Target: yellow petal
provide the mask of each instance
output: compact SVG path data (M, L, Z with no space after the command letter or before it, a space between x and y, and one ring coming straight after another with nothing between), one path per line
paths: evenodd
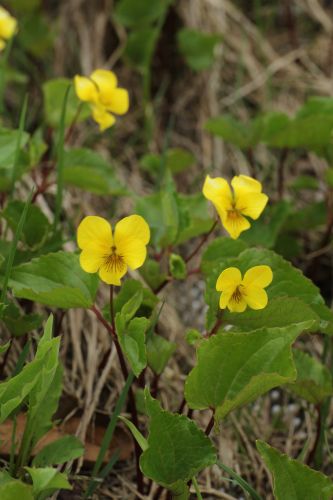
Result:
M239 193L236 199L236 207L242 214L250 217L255 220L260 216L264 209L268 201L268 196L263 193L247 193Z
M237 287L242 282L242 278L241 273L239 269L234 267L231 267L224 270L219 276L216 283L216 291L228 291L231 289L232 294Z
M90 102L96 102L98 95L96 86L92 80L86 77L81 76L77 74L74 78L74 83L75 91L78 97L81 101Z
M109 111L118 115L123 115L128 111L129 107L129 95L126 89L121 88L117 88L110 91L107 96L101 96L101 102Z
M237 301L231 298L229 302L228 303L228 307L231 312L244 312L247 307L247 303L243 295L241 299Z
M84 249L92 249L92 246L99 245L101 249L109 250L113 246L112 230L110 224L104 218L96 216L88 216L83 219L78 227L77 232L77 240L79 248Z
M248 220L241 215L234 212L230 212L223 215L222 220L222 224L233 239L237 239L242 231L246 230L250 228L250 224Z
M236 176L232 179L231 184L237 197L238 192L249 192L260 193L262 190L262 186L260 182L255 179L248 176L242 175L238 175L240 176Z
M4 8L0 7L0 37L7 40L11 38L15 33L17 29L17 20L8 13Z
M115 244L117 245L123 239L127 239L127 238L140 240L144 245L147 245L150 239L150 230L148 225L144 218L138 215L132 215L122 219L116 224L115 231Z
M117 250L117 254L121 255L124 260L128 266L132 269L136 269L142 266L146 258L147 254L147 250L145 245L138 239L127 238L123 239L120 239L116 245Z
M234 291L234 288L232 288L223 291L220 297L219 303L219 307L224 310L227 306Z
M203 193L206 198L212 202L218 211L224 211L228 210L232 208L232 194L229 186L226 180L222 178L212 178L208 175L205 180L203 188Z
M266 291L262 288L252 285L245 288L245 293L246 291L244 298L249 307L253 309L257 310L265 308L268 302L268 299Z
M99 271L99 276L101 280L108 284L113 285L120 286L121 284L120 279L126 274L127 270L127 265L124 263L122 267L115 270L116 269L111 269L107 266L106 265L102 265Z
M252 286L264 288L268 286L272 282L273 276L272 270L269 266L265 265L258 265L260 266L255 266L251 268L245 273L244 278L242 283L246 287Z
M96 273L103 264L105 257L105 253L101 251L97 248L98 249L93 249L89 248L82 251L80 255L80 264L83 270L88 273Z
M117 85L117 78L115 74L111 71L106 70L102 69L97 69L89 76L97 85L99 91L103 99L107 97L110 91L112 91Z
M99 124L101 132L112 126L115 122L116 121L114 116L108 112L105 108L100 106L101 105L97 105L92 107L92 115L94 120Z

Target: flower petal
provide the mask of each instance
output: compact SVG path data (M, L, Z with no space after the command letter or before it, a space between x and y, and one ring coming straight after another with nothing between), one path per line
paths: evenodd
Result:
M92 107L92 115L94 120L99 124L101 132L112 126L115 122L116 121L114 116L108 112L105 108L99 105L95 105L93 106Z
M15 33L17 29L17 20L8 13L10 12L6 11L3 7L0 7L0 37L7 40L11 38Z
M262 190L262 186L260 182L253 178L248 176L242 175L233 177L231 184L234 190L236 197L239 192L245 192L249 193L251 192L256 193L260 193Z
M221 294L219 302L219 306L221 309L225 309L227 306L234 291L234 288L230 288L223 291Z
M252 285L245 288L245 293L246 291L244 298L249 307L255 310L257 310L265 308L268 302L268 299L266 291L262 288Z
M223 212L232 209L232 194L229 186L226 180L222 178L212 178L208 175L205 180L203 188L203 193L205 197L213 203L217 210Z
M105 253L101 251L97 248L94 250L90 248L82 251L80 255L80 265L85 272L90 273L96 273L103 264L105 260Z
M122 88L113 89L108 95L106 99L101 97L101 101L109 111L118 115L123 115L128 111L129 107L129 95L127 90Z
M125 238L123 239L117 240L116 246L117 250L117 254L121 256L127 265L133 270L138 268L142 266L145 260L147 255L147 251L146 247L142 242L142 240L130 238Z
M106 249L110 249L113 244L112 231L110 224L104 218L97 216L88 216L83 219L78 227L77 232L77 240L79 248L84 249L90 249L93 251L95 250L90 247L99 245L101 250Z
M228 307L231 312L244 312L247 307L247 303L243 295L241 299L237 301L232 298L231 299L228 303Z
M108 284L113 285L120 286L121 284L120 279L126 274L127 270L127 265L124 263L120 270L119 267L117 270L111 269L108 266L102 265L99 271L99 276L101 280Z
M128 238L140 240L144 245L147 245L150 239L150 230L148 225L144 218L138 215L132 215L122 219L116 224L115 229L115 241L116 247L120 243L122 239L128 239Z
M228 213L222 216L222 224L233 239L237 239L242 231L249 229L251 225L247 219L240 214L234 213Z
M97 89L96 86L92 80L86 77L81 76L77 74L74 78L74 83L75 91L78 97L81 101L90 102L96 102L98 97Z
M250 217L255 220L260 216L264 209L268 201L268 196L263 193L247 193L243 192L238 194L236 198L236 207L242 214Z
M216 283L216 290L226 292L230 290L232 294L237 287L242 281L242 277L241 273L239 269L234 267L231 267L224 270L219 276Z
M269 266L265 265L258 265L260 266L255 266L249 269L245 274L243 280L243 285L246 287L254 286L264 288L268 286L272 282L273 276L272 270Z
M115 74L111 71L102 69L96 69L89 77L97 84L101 97L106 99L109 94L109 92L116 88L117 84L117 78Z

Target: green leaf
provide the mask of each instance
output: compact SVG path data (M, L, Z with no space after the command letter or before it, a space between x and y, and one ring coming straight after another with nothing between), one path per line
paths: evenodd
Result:
M35 248L43 244L47 236L50 226L47 218L36 205L30 205L28 209L25 221L20 239L30 247ZM0 215L7 221L10 228L15 231L26 203L19 201L10 201Z
M18 500L16 499L25 500L34 500L34 497L32 493L32 487L18 480L11 477L8 473L4 472L0 472L0 496L1 500Z
M197 330L195 329L189 329L186 333L185 337L188 344L192 346L196 346L203 338L202 334Z
M145 393L147 411L150 419L148 442L148 449L141 454L140 465L143 474L160 484L175 492L181 490L186 491L185 485L197 473L216 462L216 452L209 438L197 426L193 421L185 416L171 413L163 410L157 400L153 400L146 388Z
M333 484L328 477L321 473L312 469L298 461L290 458L262 441L257 441L257 448L265 463L269 469L273 476L273 491L276 500L303 500L307 499L316 500L331 500L333 493Z
M87 148L79 148L65 152L64 161L64 169L63 174L65 184L77 187L89 192L99 195L126 195L127 191L123 184L118 180L114 167L98 153Z
M11 171L14 163L15 157L16 147L17 149L18 138L20 134L20 130L14 130L2 127L0 130L0 169L6 169ZM29 134L23 131L20 143L20 149L23 149L27 143L29 139Z
M228 258L236 257L247 248L247 244L240 239L235 240L230 238L224 237L220 237L214 239L207 247L202 256L201 265L201 269L204 274L208 276L213 272L216 267L220 267L221 259L224 263Z
M141 303L137 310L133 314L140 316L150 317L152 311L156 305L158 301L158 299L148 288L144 287L140 281L132 279L127 279L122 285L114 301L114 312L116 313L121 311L124 305L130 301L134 295L138 297L136 298L140 298L140 293L142 294ZM136 294L140 292L138 296Z
M221 40L221 36L219 35L203 33L197 30L186 28L182 28L177 35L178 46L180 51L189 67L195 71L199 71L207 69L211 67L214 61L214 51L215 47Z
M43 84L44 106L45 117L48 124L54 128L58 127L60 122L62 109L61 109L67 89L72 84L72 80L64 78L59 78L50 80ZM67 126L71 124L77 113L80 104L82 107L80 114L78 117L78 122L86 119L90 114L89 106L85 103L81 104L75 93L73 86L69 92L66 113L65 125Z
M327 367L308 354L297 349L293 349L293 353L295 364L297 371L297 378L295 382L287 385L287 388L302 398L311 403L317 405L321 403L329 396L333 394L332 377Z
M150 0L140 0L140 3L136 0L120 0L117 4L115 11L115 16L117 21L127 27L132 27L146 25L158 20L165 12L171 2L170 0L154 0L153 2Z
M141 274L146 283L150 286L152 290L156 289L164 282L167 277L167 274L161 271L161 267L159 263L155 260L147 258L144 264L140 269Z
M270 328L274 327L283 329L291 325L298 325L299 329L303 327L303 331L310 331L315 332L319 329L320 318L312 308L301 300L296 297L289 297L284 296L271 299L263 310L257 311L248 308L243 314L237 314L225 311L223 318L227 323L235 326L237 330L244 332L264 328Z
M228 115L212 118L205 124L205 129L213 134L222 138L227 142L241 149L248 149L255 146L259 142L261 134L261 123L260 119L254 120L245 124L241 121L239 121Z
M143 156L140 161L140 164L145 170L154 175L160 175L163 167L169 170L172 174L176 174L182 172L192 165L195 161L194 155L190 152L182 148L169 148L162 155L154 154L150 153Z
M144 290L140 289L122 306L121 311L121 315L123 320L127 323L134 317L140 306L142 302L143 298L143 291Z
M209 213L207 201L201 193L199 193L192 195L186 195L180 194L178 197L178 206L183 219L187 223L180 225L179 232L177 239L177 245L185 242L192 238L199 236L207 232L211 229L213 222L210 213Z
M153 371L157 374L161 374L164 370L170 358L177 348L177 344L169 341L163 337L156 334L152 334L147 341L147 356L148 364Z
M148 442L134 424L124 416L119 416L118 418L124 422L131 432L139 445L142 451L144 451L148 449Z
M74 436L65 436L43 447L36 455L33 460L32 465L35 467L42 467L54 465L62 464L68 461L78 458L82 456L84 452L84 447L80 440Z
M268 248L273 248L285 223L289 217L291 212L291 204L285 201L281 201L272 206L268 206L260 218L255 221L251 222L251 230L246 231L242 234L241 239L246 242L248 246L253 246L258 245Z
M36 496L43 492L50 494L60 489L72 490L72 486L68 483L67 474L58 472L57 470L50 467L39 468L31 467L25 467L32 479L33 485L33 491Z
M181 256L177 254L171 253L169 257L169 267L171 275L176 279L180 280L184 280L186 278L187 274L187 269L186 264L182 257Z
M298 326L291 326L285 329L264 329L246 333L219 333L200 343L197 352L197 363L188 376L185 385L185 398L190 408L197 409L212 408L216 410L215 416L217 420L221 419L233 410L250 402L274 387L296 380L296 372L291 353L291 344L302 331Z
M0 355L4 354L6 352L10 345L10 341L9 340L6 344L0 345Z
M147 360L145 340L145 335L149 322L150 321L143 317L132 319L127 326L122 313L117 313L115 320L117 333L120 345L136 377L138 377L147 364Z
M2 319L13 336L20 336L31 331L40 327L43 321L43 316L38 314L30 313L32 314L21 315L19 310L13 303L9 303L3 315Z
M78 307L87 308L91 307L94 301L98 286L98 275L85 273L80 267L78 255L71 253L61 251L56 253L51 253L32 260L28 263L15 267L12 273L10 284L16 296L41 303L50 306L62 308L66 309Z
M33 361L25 366L18 374L0 384L0 423L2 423L13 411L19 407L39 382L40 378L40 374L50 362L58 351L60 338L51 339L49 332L50 320L46 325L44 334L39 343L35 357Z
M158 28L146 27L141 27L136 29L129 34L124 52L124 57L130 65L131 64L143 73L147 71L154 52L159 32Z

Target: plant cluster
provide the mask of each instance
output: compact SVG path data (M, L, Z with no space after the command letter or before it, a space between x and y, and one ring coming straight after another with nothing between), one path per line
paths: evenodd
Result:
M253 176L235 174L230 185L224 177L202 177L199 191L184 195L177 190L176 176L193 162L188 151L166 147L162 154L144 154L140 164L154 182L154 192L140 197L121 182L116 172L102 156L87 145L71 147L70 137L79 123L92 117L102 131L117 126L115 116L126 114L130 106L129 92L119 86L115 72L97 68L90 76L51 79L43 85L45 123L53 138L47 143L43 126L27 132L28 95L22 105L18 129L8 125L0 127L0 190L1 196L0 313L1 327L10 340L1 343L0 424L11 421L10 449L0 471L0 500L41 500L62 489L72 490L75 480L71 474L73 461L84 456L84 444L70 434L36 449L44 436L55 426L54 418L63 389L63 366L60 358L61 328L54 329L54 314L78 308L90 311L109 335L110 348L114 345L123 379L123 389L114 408L89 478L81 478L83 497L92 497L119 460L119 449L107 460L106 454L120 420L133 435L137 491L142 495L150 493L154 483L156 500L165 493L184 500L192 493L202 499L197 477L204 468L215 466L227 473L249 498L260 500L260 496L249 483L219 460L213 434L223 432L223 425L230 413L250 404L272 389L281 386L317 409L319 422L318 433L307 463L282 454L263 435L256 447L273 479L272 486L276 500L333 498L333 482L320 471L326 438L325 419L333 389L332 376L326 364L332 355L330 337L333 333L333 314L316 285L288 260L300 256L301 248L290 245L305 219L317 231L321 249L330 244L332 227L332 169L326 168L324 181L326 196L302 210L284 198L286 160L303 147L332 162L333 98L310 98L293 118L279 113L262 114L246 124L228 116L209 119L207 130L251 155L258 144L281 151L276 164L278 195L271 203L263 190L267 176L255 161ZM177 344L159 333L159 320L171 284L198 273L204 277L207 309L205 331L189 330L183 338L196 354L196 363L186 375L179 411L164 410L159 398L159 381L172 356L177 356ZM151 52L168 3L119 1L116 14L125 27L131 29L126 52L142 73L144 88L148 88ZM63 201L66 188L72 186L97 195L131 197L134 209L118 221L92 214L67 222ZM210 64L217 38L185 31L180 36L180 47L194 71ZM11 42L17 30L16 19L0 8L1 86L1 110L4 106L4 87ZM325 348L322 362L305 352L301 339L314 333L324 339ZM22 349L13 372L3 376L14 339L21 339ZM298 193L305 189L317 189L316 179L304 176L292 188ZM146 138L153 124L147 92L143 112ZM53 214L45 214L38 202L41 193L50 196ZM97 290L108 287L109 299L105 304ZM17 423L24 414L23 436L17 435ZM19 195L19 186L26 194L28 186L33 186L24 202ZM201 428L199 415L209 415L206 428ZM142 39L152 47L141 56ZM63 249L68 241L75 245L75 250ZM226 236L215 236L223 226ZM200 45L199 58L195 57L195 46ZM210 201L218 214L212 216Z

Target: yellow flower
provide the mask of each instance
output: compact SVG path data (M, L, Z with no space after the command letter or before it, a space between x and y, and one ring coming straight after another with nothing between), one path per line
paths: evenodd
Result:
M17 29L17 23L16 19L9 14L4 8L0 6L0 50L1 50L5 47L6 43L6 41L10 39L15 33Z
M99 277L106 283L120 286L120 279L127 273L127 268L136 269L143 265L147 254L146 246L150 238L150 232L149 227L145 220L139 215L132 215L122 219L116 224L113 236L111 225L104 218L96 216L88 216L83 219L80 224L77 231L77 236L78 246L82 251L80 255L80 264L84 271L91 273L99 272Z
M244 216L250 217L255 220L259 217L267 204L268 198L262 191L261 183L250 177L244 175L234 176L231 182L233 193L226 180L222 178L212 178L207 175L203 188L203 193L205 197L213 203L221 219L222 224L233 239L237 239L241 232L250 228L250 223Z
M227 268L220 274L216 283L216 290L222 292L219 304L221 309L227 308L232 312L243 312L248 306L256 310L265 308L268 302L268 298L264 288L270 284L273 278L273 274L271 268L266 265L261 265L250 268L245 274L243 280L240 270L234 267Z
M97 69L88 77L76 75L74 79L74 84L76 93L79 99L90 104L94 120L99 124L101 132L102 131L112 126L115 122L114 114L119 115L123 115L128 111L129 105L129 98L127 90L122 88L117 87L117 79L115 74L109 70Z

